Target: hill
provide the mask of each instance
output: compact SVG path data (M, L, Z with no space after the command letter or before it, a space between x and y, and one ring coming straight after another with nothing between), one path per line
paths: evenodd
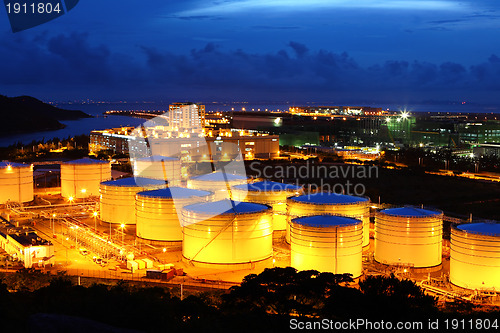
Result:
M92 116L80 111L61 109L43 102L30 96L8 97L0 95L0 113L2 121L5 125L2 135L17 133L50 130L55 130L66 127L59 121L64 120L74 120L82 118L88 118Z

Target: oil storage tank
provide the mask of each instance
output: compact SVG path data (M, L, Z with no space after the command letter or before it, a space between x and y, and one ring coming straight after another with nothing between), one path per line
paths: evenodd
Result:
M387 209L377 212L375 219L375 241L374 256L375 260L381 263L391 265L401 265L413 267L431 267L440 265L442 261L442 230L443 212L407 206L405 207L393 208Z
M365 197L352 196L326 192L319 192L288 198L287 200L288 222L293 218L305 216L327 214L338 215L355 218L363 221L363 246L369 246L369 230L370 208L370 202L369 198ZM290 229L288 223L286 233L286 241L290 244Z
M233 186L232 191L233 199L239 201L245 201L270 205L273 209L273 231L286 231L287 215L286 203L287 197L303 194L303 187L301 186L276 182L266 180L249 184L244 184Z
M215 192L215 200L232 199L231 188L233 186L248 183L248 177L238 174L233 174L220 171L215 172L206 174L189 179L187 183L188 188L210 191Z
M34 197L33 194L33 170L31 165L4 161L0 163L0 204L3 204L9 201L21 203L32 201Z
M253 263L270 258L273 252L272 245L272 210L270 206L261 204L227 200L185 206L183 212L183 241L182 252L184 258L193 262L208 264L222 264L229 265Z
M362 273L362 261L363 221L347 217L328 215L315 215L292 219L290 223L291 253L291 266L299 270L315 270L337 274L351 273L354 277L359 277Z
M151 241L151 243L160 242L177 242L182 241L181 211L183 206L213 199L213 193L206 191L196 190L179 187L167 187L169 188L138 192L136 196L135 210L136 216L136 234L139 238Z
M111 166L108 161L104 161L86 158L61 163L61 195L66 198L86 198L90 196L98 196L100 183L111 179Z
M135 209L135 199L137 192L162 188L166 187L165 181L163 180L135 177L129 177L115 180L105 181L100 184L100 217L102 221L110 223L121 224L136 224Z
M146 157L140 158L133 161L134 176L147 178L167 180L170 186L175 186L180 185L181 179L181 162L178 158L159 155L154 155Z
M450 281L454 284L461 287L469 289L479 289L500 290L500 223L472 223L468 224L462 224L452 227L451 232L450 259Z

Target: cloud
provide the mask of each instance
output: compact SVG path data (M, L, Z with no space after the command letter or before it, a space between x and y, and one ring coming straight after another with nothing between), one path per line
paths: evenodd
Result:
M127 98L153 97L202 99L209 95L226 100L243 96L253 100L292 98L303 100L334 99L343 96L384 99L407 95L417 98L452 98L456 96L474 98L478 92L490 93L491 102L498 102L500 86L500 57L492 55L484 61L471 66L449 61L438 63L414 61L391 60L370 66L362 66L347 53L340 50L312 49L300 42L293 41L274 52L258 53L240 49L228 50L213 42L185 53L176 53L149 46L140 47L141 58L118 53L105 46L91 44L86 33L61 34L50 38L43 34L36 37L36 43L21 36L0 45L0 92L14 94L42 94L46 97L65 95L69 98L86 98L93 94L101 97L112 96Z

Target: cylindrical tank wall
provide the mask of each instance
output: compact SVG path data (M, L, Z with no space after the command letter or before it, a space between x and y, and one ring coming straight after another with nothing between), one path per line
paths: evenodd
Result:
M184 209L183 214L184 225L183 230L183 255L186 259L204 263L219 264L236 264L254 262L272 257L272 215L270 207L262 212L239 214L222 214L213 216Z
M204 195L185 197L159 197L151 196L148 191L138 193L136 197L135 209L136 219L136 233L137 237L149 240L160 241L169 241L171 242L182 241L182 225L181 227L182 218L181 211L184 206L198 202L202 202L213 199L213 195L209 192L204 192Z
M450 261L450 281L454 284L461 287L469 289L489 289L500 290L500 235L488 235L471 233L461 230L456 227L452 227L451 234Z
M100 217L102 221L115 224L136 224L135 202L137 193L149 189L153 189L165 187L165 184L161 185L156 185L152 184L148 185L126 186L122 186L111 184L114 182L105 182L100 185Z
M303 190L291 191L250 191L240 190L237 186L232 189L233 200L244 201L262 204L266 204L272 207L273 211L273 230L283 231L286 230L287 220L287 208L286 201L288 196L301 194Z
M291 241L291 266L299 270L315 270L337 274L351 273L354 277L359 277L362 273L362 247L363 230L362 221L358 221L358 223L346 226L328 226L320 227L310 226L294 222L300 218L290 221Z
M168 157L165 157L162 161L161 157L154 157L152 158L142 158L137 160L133 162L134 168L134 175L137 177L142 177L154 179L160 179L168 181L169 186L176 186L180 185L181 179L181 164L180 160Z
M66 198L86 198L90 196L99 196L99 191L100 183L107 180L111 179L111 168L110 163L99 163L79 164L63 163L61 166L61 195Z
M219 201L217 200L231 199L231 193L232 195L231 187L242 184L246 184L248 181L245 179L228 179L227 182L218 180L214 181L210 180L190 179L187 183L187 188L209 191L214 192L214 200Z
M333 204L318 204L307 202L296 201L293 197L287 200L288 221L296 217L316 215L326 214L339 215L354 218L363 221L363 247L368 246L369 242L370 214L370 208L368 199L361 201L349 203ZM290 232L289 223L286 224L286 241L290 244Z
M33 171L31 166L14 163L1 162L0 173L0 204L3 204L9 201L22 203L32 201L34 197L33 194Z
M438 213L430 216L401 216L389 215L381 211L376 214L375 221L375 243L374 256L375 260L381 263L392 265L406 265L414 267L430 267L440 265L442 261L442 214Z

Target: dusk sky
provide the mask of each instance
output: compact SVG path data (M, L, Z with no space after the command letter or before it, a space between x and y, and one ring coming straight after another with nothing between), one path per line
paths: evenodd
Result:
M400 103L429 100L448 100L500 104L500 2L496 0L418 0L355 0L230 0L210 1L132 0L110 1L82 0L73 10L55 20L29 30L12 34L4 6L0 14L0 94L10 96L31 95L41 99L63 101L75 99L122 100L264 101L319 102L379 102Z

